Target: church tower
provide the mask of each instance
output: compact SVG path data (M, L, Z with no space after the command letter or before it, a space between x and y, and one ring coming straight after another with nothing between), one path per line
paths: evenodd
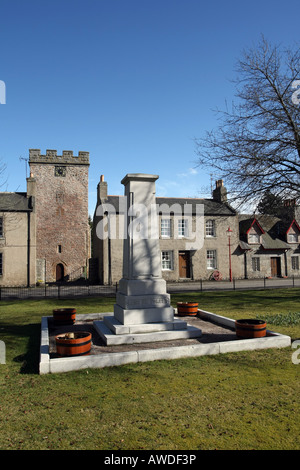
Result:
M29 149L29 157L30 177L35 179L36 237L37 281L48 282L55 282L65 280L73 280L83 275L86 271L90 254L90 234L88 220L88 184L89 152L79 152L78 156L73 156L73 151L63 151L61 157L56 150L47 150L45 155L41 155L40 149Z

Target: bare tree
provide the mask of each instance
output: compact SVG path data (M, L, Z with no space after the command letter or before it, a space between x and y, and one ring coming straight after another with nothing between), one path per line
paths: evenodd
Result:
M196 139L196 152L199 159L198 164L216 172L224 179L232 197L231 202L250 203L260 200L265 191L271 191L273 194L296 199L300 198L300 88L300 53L298 48L282 50L279 46L270 45L263 37L256 48L244 51L237 64L238 77L235 81L237 102L232 104L232 110L216 111L221 120L219 127L214 131L207 132L203 139Z

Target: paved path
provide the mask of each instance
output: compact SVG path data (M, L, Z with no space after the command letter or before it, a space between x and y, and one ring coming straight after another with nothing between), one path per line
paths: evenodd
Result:
M156 349L164 347L169 347L189 345L203 343L201 344L206 344L224 341L232 341L237 340L235 332L231 330L196 317L179 317L191 325L201 329L202 330L202 334L201 338L166 341L162 341L151 343L136 343L127 345L109 346L104 345L100 337L93 326L93 322L76 322L76 324L71 326L66 326L54 327L52 321L49 322L50 352L52 358L56 357L55 335L68 332L77 331L87 331L92 332L92 347L91 354L94 355L106 353L110 353L131 351L135 351L141 349Z

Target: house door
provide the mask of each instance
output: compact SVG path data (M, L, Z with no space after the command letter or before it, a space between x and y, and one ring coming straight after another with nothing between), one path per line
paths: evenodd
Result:
M183 252L179 252L179 277L182 278L190 278L190 252L188 251L181 251Z
M281 275L281 261L280 257L271 257L271 276L273 277L277 277Z
M64 268L63 263L62 265L61 263L56 265L56 282L62 281L64 277Z

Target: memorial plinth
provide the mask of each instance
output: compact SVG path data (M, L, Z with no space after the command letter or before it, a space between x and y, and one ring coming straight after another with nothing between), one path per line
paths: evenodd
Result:
M161 267L161 259L159 242L158 215L156 211L155 182L158 178L158 175L136 174L129 174L121 181L124 185L128 211L125 217L123 257L123 276L120 281L113 316L105 317L103 322L98 321L94 323L97 330L106 344L120 344L138 342L147 342L196 337L201 336L201 330L189 326L182 320L174 319L174 310L170 303L170 296L166 290L166 281L162 278Z

